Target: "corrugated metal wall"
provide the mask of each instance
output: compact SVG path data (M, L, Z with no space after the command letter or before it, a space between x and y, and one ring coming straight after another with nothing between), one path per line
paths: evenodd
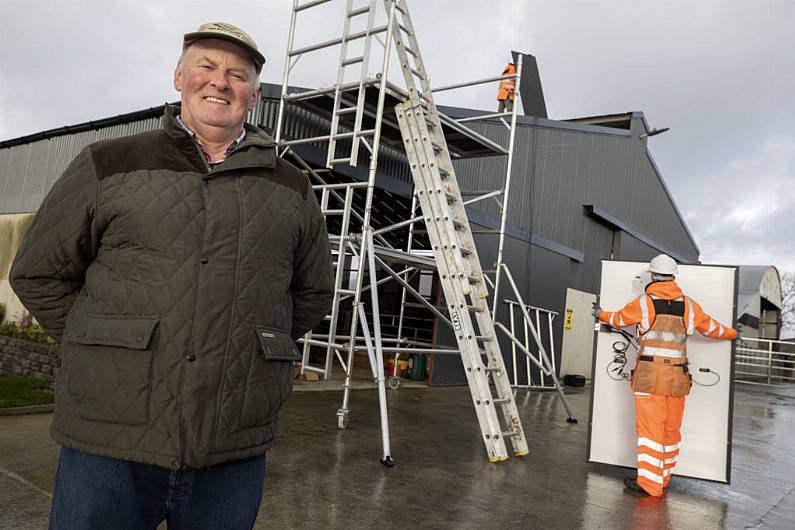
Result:
M54 137L12 147L0 149L0 213L28 213L35 212L57 178L77 154L85 147L94 142L138 133L154 129L159 126L159 119L152 118L88 131Z
M595 205L692 261L697 261L698 253L663 186L641 140L625 131L612 132L604 127L585 127L572 125L571 129L553 128L544 125L548 120L537 119L535 125L523 124L517 129L512 178L508 222L526 231L578 250L584 250L588 243L587 218L583 213L583 204ZM456 165L456 174L463 190L499 189L506 170L506 157L458 161ZM473 128L488 137L506 143L507 129L500 122L478 123ZM499 217L499 207L493 202L478 204L475 209L493 217Z
M585 212L583 204L591 204L642 233L649 240L658 242L692 261L697 260L698 253L666 192L642 140L628 131L521 116L517 130L508 221L527 240L531 234L572 250L568 255L583 254L583 263L574 262L570 271L572 287L593 292L599 259L611 256L612 230ZM159 119L152 117L123 124L64 135L0 149L0 213L34 212L57 177L76 154L90 142L151 130L159 126ZM500 156L456 161L456 170L462 190L492 190L502 187L508 158ZM286 118L284 134L288 137L318 136L327 132L328 122L321 116L290 106ZM274 128L278 111L278 86L263 84L263 97L249 119L270 131ZM381 175L406 183L411 180L403 154L383 146L379 166ZM469 123L474 130L502 144L507 145L508 130L500 121ZM484 201L472 207L495 223L500 216L497 201ZM352 173L361 178L366 175L367 157ZM454 117L474 112L470 110L445 108L446 112ZM317 144L318 152L323 152L326 146Z

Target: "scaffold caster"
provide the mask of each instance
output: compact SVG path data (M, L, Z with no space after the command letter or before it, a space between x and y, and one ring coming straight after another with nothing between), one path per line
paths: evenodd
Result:
M398 377L390 376L387 381L388 387L393 390L395 390L399 388L400 384L400 380Z
M577 424L578 422L579 421L575 418L567 418L567 423L573 424Z
M346 429L349 423L349 411L341 409L337 411L338 425L338 429Z
M380 461L384 466L389 467L393 467L394 465L394 461L391 456L386 456L386 457L380 460Z

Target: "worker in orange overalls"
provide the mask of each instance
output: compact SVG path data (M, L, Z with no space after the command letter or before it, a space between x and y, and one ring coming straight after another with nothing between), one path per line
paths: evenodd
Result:
M512 112L515 94L516 84L516 77L511 77L513 78L500 80L499 85L497 98L498 102L498 112ZM501 76L514 75L516 74L516 66L511 62L506 66L501 75Z
M643 294L617 312L603 311L594 303L594 316L604 323L616 328L633 325L638 325L638 361L631 379L631 386L634 391L636 408L637 450L637 477L624 480L626 487L634 491L658 497L663 495L677 461L681 440L680 430L684 413L685 397L690 391L692 380L687 368L686 345L687 337L697 330L708 338L735 340L738 334L733 328L723 325L704 312L696 301L684 295L674 279L678 271L676 263L671 257L661 254L651 260L649 268L652 280Z

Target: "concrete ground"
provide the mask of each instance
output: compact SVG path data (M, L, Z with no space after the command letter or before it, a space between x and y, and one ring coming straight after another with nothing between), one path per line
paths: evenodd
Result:
M631 471L585 462L589 390L570 391L570 401L581 423L567 425L562 407L554 393L519 393L518 402L532 452L527 457L493 465L486 461L467 388L404 387L389 392L394 469L381 466L377 400L374 389L353 390L351 423L346 431L337 430L335 414L342 394L339 390L305 392L306 383L291 397L282 414L281 438L269 454L266 490L256 529L474 528L604 529L795 529L795 388L768 388L738 385L735 398L734 445L731 486L675 477L664 499L643 498L623 489L622 480ZM51 414L0 417L0 529L46 529L52 481L57 461L57 448L46 433Z

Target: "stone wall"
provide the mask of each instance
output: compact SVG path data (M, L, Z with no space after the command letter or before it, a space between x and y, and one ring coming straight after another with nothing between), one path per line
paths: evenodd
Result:
M52 389L55 376L60 366L60 358L56 347L17 339L5 336L0 336L0 375L13 376L34 377L46 381Z

